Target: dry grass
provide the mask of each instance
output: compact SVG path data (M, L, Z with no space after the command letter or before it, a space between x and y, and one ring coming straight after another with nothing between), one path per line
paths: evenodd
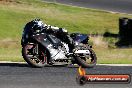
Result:
M12 3L16 3L16 1L14 0L0 0L0 4L7 4Z
M0 0L0 2L14 2L16 0Z
M11 38L4 38L6 39L2 39L0 42L0 47L5 48L5 49L8 48L20 48L20 42Z
M103 40L103 36L99 36L93 37L95 36L91 37L90 38L91 43L92 42L94 47L97 48L108 48L108 43L107 42Z

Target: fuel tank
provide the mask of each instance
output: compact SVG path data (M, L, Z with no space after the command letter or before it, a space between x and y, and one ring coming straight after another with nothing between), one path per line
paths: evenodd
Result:
M70 35L74 41L81 43L86 44L88 43L89 37L87 34L74 33L70 34Z
M50 58L54 60L61 59L67 59L67 57L66 57L64 52L58 47L59 48L54 48L53 44L48 37L50 35L48 35L44 33L40 34L37 34L32 36L34 40L35 40L41 44L47 49L50 54ZM52 36L51 36L55 42L56 41L58 40L58 39Z

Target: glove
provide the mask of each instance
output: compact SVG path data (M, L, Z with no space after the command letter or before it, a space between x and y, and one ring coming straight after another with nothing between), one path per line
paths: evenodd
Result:
M59 28L59 31L63 33L67 33L68 31L64 28Z

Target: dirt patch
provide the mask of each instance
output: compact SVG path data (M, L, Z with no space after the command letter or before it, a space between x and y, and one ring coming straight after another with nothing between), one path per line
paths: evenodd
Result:
M7 1L11 2L9 1L15 1L13 0L0 0L1 1L9 2Z
M20 5L21 2L17 0L0 0L0 4L6 4L4 5L13 4L19 3Z
M15 0L0 0L0 2L15 2Z
M108 43L105 41L104 41L102 36L97 36L99 37L96 36L94 37L90 37L90 39L92 42L94 47L99 48L108 48Z
M20 41L14 40L10 38L7 38L0 41L0 47L3 48L16 48L20 47Z

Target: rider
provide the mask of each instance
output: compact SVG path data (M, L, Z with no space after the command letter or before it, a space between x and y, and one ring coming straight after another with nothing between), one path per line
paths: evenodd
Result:
M56 38L57 37L63 41L68 44L70 54L71 52L72 54L72 50L75 48L73 39L72 39L68 33L68 31L66 29L62 28L60 28L48 25L47 27L46 25L47 29L46 32L51 33L52 33L56 34Z
M72 54L72 50L76 47L74 46L75 44L73 40L68 33L66 29L57 27L44 24L41 20L40 22L40 19L34 19L36 20L32 20L37 23L37 27L40 26L38 27L42 27L40 28L42 32L51 33L55 34L56 36L57 37L68 44L70 54L71 52ZM42 29L43 29L43 30L42 31Z

